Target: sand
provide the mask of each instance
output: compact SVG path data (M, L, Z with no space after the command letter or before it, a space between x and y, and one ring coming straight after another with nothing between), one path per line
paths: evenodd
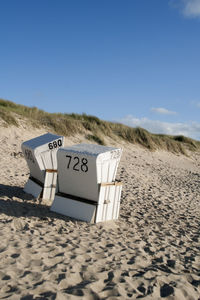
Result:
M162 151L150 152L136 145L122 144L124 150L117 177L124 183L123 188L119 220L96 224L90 224L65 217L49 211L49 203L41 203L30 195L23 192L23 187L29 176L29 171L21 152L21 142L47 132L43 129L33 129L22 121L19 128L13 127L5 128L0 125L0 272L0 299L60 299L144 299L200 299L200 153L190 153L190 157L169 153ZM72 139L66 139L66 145L83 141L83 137L79 136Z

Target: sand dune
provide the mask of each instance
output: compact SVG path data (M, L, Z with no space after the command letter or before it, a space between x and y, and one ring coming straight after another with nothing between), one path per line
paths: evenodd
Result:
M121 202L120 220L93 225L68 218L49 211L49 203L41 203L29 195L23 192L23 187L28 178L29 172L21 152L21 142L46 132L42 130L29 128L23 122L20 128L11 127L7 128L0 127L0 228L0 299L60 299L135 299L139 298L150 299L200 299L200 153L194 153L187 157L160 151L150 152L138 146L123 144L124 150L117 177L124 183ZM73 139L66 139L66 144L71 144L83 141L81 136Z

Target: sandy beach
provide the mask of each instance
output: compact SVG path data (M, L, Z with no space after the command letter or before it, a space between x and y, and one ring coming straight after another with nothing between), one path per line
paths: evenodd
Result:
M24 300L39 299L85 299L89 300L96 299L185 299L196 300L200 299L200 153L189 153L188 157L161 151L151 152L139 146L124 143L120 145L124 149L118 172L117 178L123 182L123 187L119 220L96 224L90 224L75 220L49 211L50 203L40 202L24 192L23 188L29 176L29 170L21 151L21 142L45 133L45 129L34 129L28 126L25 122L21 121L21 126L5 128L0 124L0 259L0 299ZM85 141L83 137L77 136L73 138L65 138L65 144L69 145Z

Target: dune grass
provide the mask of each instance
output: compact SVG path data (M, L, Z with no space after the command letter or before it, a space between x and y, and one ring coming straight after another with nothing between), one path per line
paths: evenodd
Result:
M187 154L187 149L194 151L200 151L200 142L194 140L183 136L173 136L157 134L153 134L142 128L134 128L118 123L114 123L101 120L99 118L85 114L81 114L52 113L48 113L35 107L29 107L17 104L8 100L0 99L0 117L8 126L13 125L18 126L18 117L23 117L35 127L45 127L55 133L66 136L72 136L79 133L85 135L87 139L102 145L105 145L104 137L109 137L115 139L113 140L121 139L130 143L142 145L144 147L150 150L163 149L171 152L178 153Z

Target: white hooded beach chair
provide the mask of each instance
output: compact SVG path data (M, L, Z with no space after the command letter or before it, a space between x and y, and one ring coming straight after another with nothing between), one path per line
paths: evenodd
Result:
M40 197L41 198L47 200L53 200L55 195L57 178L57 152L59 148L63 146L64 141L64 137L56 135L49 133L45 134L27 141L22 144L22 150L30 171L30 176L24 188L24 191L32 195L36 198Z
M58 163L58 191L55 196L51 209L52 211L81 220L95 223L110 220L117 219L119 214L121 192L122 188L121 182L116 182L115 180L118 166L123 149L89 144L79 144L70 147L60 148L57 153Z

